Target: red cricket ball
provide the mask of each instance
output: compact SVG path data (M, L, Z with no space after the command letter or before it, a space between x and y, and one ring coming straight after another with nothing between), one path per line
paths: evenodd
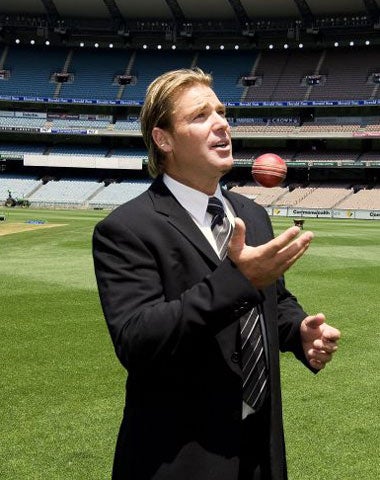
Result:
M254 180L262 186L270 188L280 185L286 177L287 169L285 161L279 156L275 154L271 153L265 153L256 158L252 166L252 173Z

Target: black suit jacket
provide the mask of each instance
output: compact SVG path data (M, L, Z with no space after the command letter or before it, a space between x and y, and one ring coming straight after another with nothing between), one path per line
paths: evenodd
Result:
M128 371L126 406L116 448L113 480L237 480L239 467L239 446L242 423L242 385L239 358L239 317L254 305L262 303L265 317L269 357L270 381L270 448L271 478L277 480L286 479L286 466L282 425L279 362L279 350L291 350L304 362L299 333L300 323L306 314L285 287L283 279L262 291L255 289L228 258L221 262L204 236L187 213L158 177L146 193L118 208L96 226L93 241L94 261L102 307L118 358ZM249 245L263 244L273 237L272 228L266 211L251 200L231 192L224 192L237 215L244 220L247 228L246 240Z

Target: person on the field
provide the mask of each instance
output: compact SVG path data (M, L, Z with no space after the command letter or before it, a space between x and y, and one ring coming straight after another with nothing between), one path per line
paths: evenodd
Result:
M118 359L128 371L126 403L117 443L112 480L283 480L287 478L282 418L279 364L279 351L290 351L314 372L322 369L335 353L340 332L326 324L324 314L308 315L286 288L283 275L307 250L314 235L293 226L274 239L270 221L265 209L246 197L222 189L219 181L233 166L231 135L224 108L212 88L211 77L200 70L185 70L169 72L159 77L149 86L141 115L142 132L149 154L149 171L155 179L146 192L116 209L96 226L93 239L94 262L102 306ZM252 383L258 364L262 367Z

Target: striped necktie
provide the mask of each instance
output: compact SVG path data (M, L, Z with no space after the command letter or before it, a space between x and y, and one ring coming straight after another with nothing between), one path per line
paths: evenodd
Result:
M232 234L233 228L228 218L225 214L224 208L222 202L218 198L214 197L210 197L208 203L207 212L211 214L212 218L211 225L211 229L216 242L217 247L220 258L224 259L227 253L227 249L229 240Z
M254 307L240 318L241 342L241 362L243 378L243 400L255 411L259 410L263 403L267 392L268 373L266 364L262 328L263 317L259 308ZM232 234L233 228L227 216L226 216L222 202L217 197L210 197L207 210L212 216L211 229L214 236L220 257L223 261L227 253L228 243Z

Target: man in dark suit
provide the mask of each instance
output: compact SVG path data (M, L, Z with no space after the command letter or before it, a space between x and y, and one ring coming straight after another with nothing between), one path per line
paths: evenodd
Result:
M155 180L146 192L116 209L95 228L93 242L95 267L102 306L118 359L128 371L126 406L117 442L112 480L286 480L286 464L282 422L279 363L279 350L292 352L314 372L323 368L336 349L339 331L327 325L323 314L308 316L285 286L283 274L306 251L313 237L311 232L301 233L298 227L291 227L275 239L266 211L251 200L220 188L219 180L233 165L230 131L225 115L225 109L211 88L211 77L198 70L182 70L165 73L151 84L141 113L142 133L149 152L149 170ZM254 311L261 326L259 337L263 364L260 402L253 404L244 397L243 358L241 319ZM222 254L214 234L214 214L207 211L210 197L224 208L217 225L233 225L232 237L227 237L228 251Z

